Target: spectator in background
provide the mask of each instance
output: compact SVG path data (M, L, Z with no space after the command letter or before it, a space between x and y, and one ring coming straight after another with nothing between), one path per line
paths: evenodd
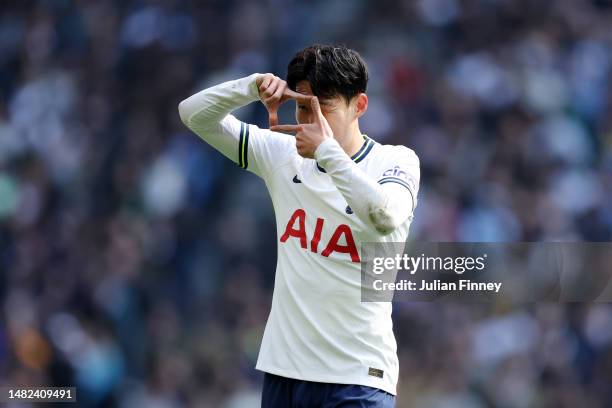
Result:
M612 234L612 92L611 80L612 4L608 1L458 0L291 2L200 2L173 0L84 2L50 0L11 2L0 6L0 269L0 376L8 384L76 385L81 406L248 407L259 404L260 376L252 369L268 309L275 261L273 217L263 189L182 128L175 107L194 83L211 84L252 72L283 72L284 62L301 46L314 42L344 42L362 53L371 69L370 104L363 131L376 140L413 147L422 160L421 197L411 234L419 241L610 241ZM394 318L402 368L398 406L606 406L612 404L609 380L612 376L612 309L607 305L538 305L517 311L464 305L398 304ZM263 125L267 119L263 108L242 111L244 119Z

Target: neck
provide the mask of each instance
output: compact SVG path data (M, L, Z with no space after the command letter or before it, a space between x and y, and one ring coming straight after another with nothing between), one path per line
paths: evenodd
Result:
M363 136L360 130L357 122L355 121L350 127L342 140L338 140L340 145L349 157L351 157L359 151L362 146L364 142Z

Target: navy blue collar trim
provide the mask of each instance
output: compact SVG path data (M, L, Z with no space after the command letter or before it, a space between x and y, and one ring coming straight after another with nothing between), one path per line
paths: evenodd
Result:
M364 141L361 147L351 158L355 163L358 163L364 159L370 152L374 146L375 142L366 135L363 135ZM316 163L317 169L322 172L326 173L325 169L321 167L318 163Z

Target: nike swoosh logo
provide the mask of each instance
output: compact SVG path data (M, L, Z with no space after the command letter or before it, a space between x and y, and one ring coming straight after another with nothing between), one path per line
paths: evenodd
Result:
M292 181L295 183L302 183L302 181L297 177L299 176L295 175Z

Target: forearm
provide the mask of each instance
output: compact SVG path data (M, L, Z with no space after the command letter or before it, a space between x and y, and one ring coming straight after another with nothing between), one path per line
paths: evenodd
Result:
M406 200L412 200L409 192L404 187L397 185L390 185L386 188L379 184L360 169L348 156L336 141L332 139L327 139L315 150L315 159L326 171L355 214L379 233L383 235L389 234L405 221L412 211L412 203ZM390 191L397 192L397 194L389 195Z
M256 81L258 74L254 74L247 77L223 83L201 91L182 101L179 105L179 114L184 124L213 147L232 160L237 161L238 153L237 147L242 130L239 122L233 116L228 116L230 112L259 99Z

